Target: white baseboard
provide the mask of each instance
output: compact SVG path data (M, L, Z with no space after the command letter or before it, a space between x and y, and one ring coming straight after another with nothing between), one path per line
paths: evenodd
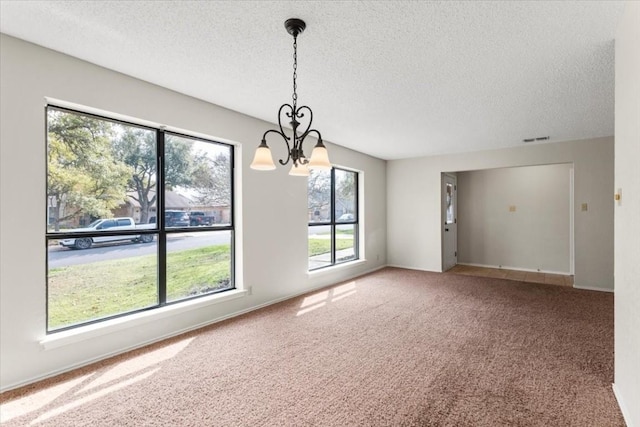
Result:
M577 289L595 291L603 292L614 293L614 289L608 288L599 287L583 286L578 285L574 284L573 287Z
M409 270L420 271L430 272L437 273L441 273L442 271L431 270L422 268L418 268L410 266L406 266L397 264L388 264L387 267L397 268Z
M624 402L621 394L615 383L613 383L612 386L613 391L622 414L627 427L636 427L631 421L631 417L627 407Z
M532 269L517 267L501 265L492 265L472 263L466 263L458 262L457 265L471 266L485 268L503 269L508 270L528 272L541 273L550 274L567 275L571 275L571 273L564 271L540 270L536 269Z
M567 272L562 272L542 270L537 270L522 268L506 266L497 266L481 264L469 263L458 263L458 265L471 266L485 268L490 268L512 270L517 271L532 272L536 272L548 274L571 275ZM582 286L574 283L573 288L584 290L614 293L614 289L602 287Z

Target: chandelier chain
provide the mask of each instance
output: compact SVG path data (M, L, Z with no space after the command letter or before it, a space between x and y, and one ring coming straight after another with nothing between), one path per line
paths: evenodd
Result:
M292 97L293 103L293 107L294 113L295 113L297 102L297 81L296 83L297 75L297 38L298 37L294 36L293 49L294 47L293 60L294 58L293 67L293 93Z

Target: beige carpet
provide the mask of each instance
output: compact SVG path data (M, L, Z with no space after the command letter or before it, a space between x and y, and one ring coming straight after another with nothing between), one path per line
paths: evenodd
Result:
M552 285L524 283L500 279L441 274L388 268L352 281L279 304L25 388L0 395L2 418L7 426L43 425L49 426L624 426L610 386L613 380L613 295Z

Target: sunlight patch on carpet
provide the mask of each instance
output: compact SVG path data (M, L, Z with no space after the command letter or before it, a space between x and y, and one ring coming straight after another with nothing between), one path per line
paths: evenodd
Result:
M151 376L160 370L160 368L155 369L114 385L103 389L87 396L73 401L65 405L50 410L31 422L30 425L35 425L46 420L99 398L111 393L122 389L128 386L143 380Z
M326 291L319 292L304 298L299 310L296 314L296 317L322 307L326 305L327 301L329 301L333 303L356 293L356 284L355 280L350 282L337 286Z
M4 423L14 418L22 416L39 409L47 405L66 393L76 386L95 374L92 373L64 382L58 385L47 388L34 394L25 396L16 400L0 405L0 422Z
M309 296L304 298L304 299L300 307L300 308L304 308L313 305L315 305L327 299L329 295L329 291L324 291Z
M126 377L146 369L151 366L167 360L173 358L187 347L192 342L194 337L182 340L150 352L142 354L129 360L119 363L115 366L98 377L93 381L81 389L76 394L82 393L107 384L118 381Z

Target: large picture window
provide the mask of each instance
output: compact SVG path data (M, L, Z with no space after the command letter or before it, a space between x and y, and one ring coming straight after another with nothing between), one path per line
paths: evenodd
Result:
M47 332L54 332L233 288L233 147L227 144L119 121L52 106L46 108L47 128Z
M324 267L358 259L358 173L333 167L330 171L322 171L312 170L308 179L308 213L309 217L308 234L309 270L313 270Z

